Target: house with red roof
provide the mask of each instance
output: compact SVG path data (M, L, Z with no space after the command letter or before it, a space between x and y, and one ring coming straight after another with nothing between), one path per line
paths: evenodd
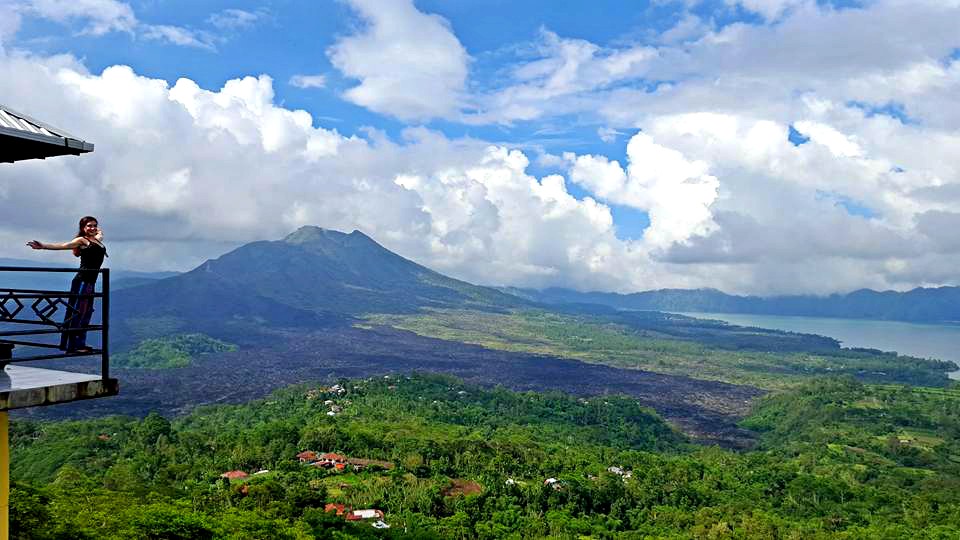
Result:
M307 451L301 452L296 456L301 463L311 463L317 461L318 457L317 453L313 451Z
M238 470L230 471L224 473L220 475L221 478L225 478L230 480L239 479L243 479L248 478L248 474L242 471Z
M348 513L350 510L343 504L328 503L323 510L328 513L332 512L336 512L336 516L341 517Z

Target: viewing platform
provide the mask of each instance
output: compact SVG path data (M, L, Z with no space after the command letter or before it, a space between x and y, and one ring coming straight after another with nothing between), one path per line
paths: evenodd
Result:
M55 370L17 366L8 366L5 370L6 377L0 376L8 380L6 385L0 380L0 411L22 408L58 404L87 399L112 396L119 392L117 379L105 378L97 374L86 374Z
M0 284L9 284L13 278L26 279L29 286L21 288L0 287L0 392L0 411L39 406L44 406L116 395L119 391L118 380L109 376L108 338L109 334L109 269L98 270L100 291L89 294L79 294L48 288L48 284L62 281L66 286L70 275L76 273L76 269L62 268L0 267ZM73 352L64 351L59 348L59 341L62 335L81 332L87 334L93 346L88 350ZM54 369L50 364L91 357L99 362L99 373L67 371L68 367ZM79 299L94 302L94 309L100 321L82 325L67 322L80 315L74 307ZM43 368L24 365L44 361Z

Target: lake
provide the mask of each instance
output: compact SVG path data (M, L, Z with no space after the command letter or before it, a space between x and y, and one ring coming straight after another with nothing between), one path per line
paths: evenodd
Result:
M960 367L960 325L942 324L920 324L891 321L790 316L714 313L680 313L688 316L721 320L732 324L828 336L838 340L846 347L862 347L896 352L911 356L952 361ZM950 373L951 378L960 380L960 370Z

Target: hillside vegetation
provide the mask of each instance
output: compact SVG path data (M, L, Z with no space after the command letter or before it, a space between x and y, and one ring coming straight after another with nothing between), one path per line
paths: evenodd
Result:
M153 415L142 421L119 418L59 423L14 422L13 521L16 539L75 538L529 538L562 537L627 538L953 538L960 532L960 434L954 412L959 393L956 388L927 392L907 388L868 386L848 380L815 381L762 401L746 423L764 432L760 450L744 453L689 446L650 411L623 397L577 400L571 397L479 389L439 376L416 376L345 382L335 387L298 386L246 405L208 408L172 421ZM381 463L361 470L350 464L342 471L301 464L296 455L303 450L334 451L359 463ZM376 530L367 522L349 523L324 507L335 504L381 510L390 529ZM232 481L219 476L234 469L252 474Z
M112 360L117 367L160 369L179 368L189 366L194 359L207 354L237 351L237 346L210 337L200 333L179 334L157 339L148 339L143 341L133 350L113 356Z

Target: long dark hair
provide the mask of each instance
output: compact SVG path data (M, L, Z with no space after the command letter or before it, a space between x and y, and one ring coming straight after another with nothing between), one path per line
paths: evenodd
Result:
M86 235L84 230L86 225L92 221L99 223L98 218L91 216L85 216L79 219L79 223L78 232L75 237L85 237ZM80 248L73 248L73 253L76 257L80 256Z

